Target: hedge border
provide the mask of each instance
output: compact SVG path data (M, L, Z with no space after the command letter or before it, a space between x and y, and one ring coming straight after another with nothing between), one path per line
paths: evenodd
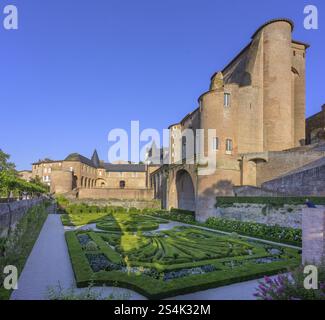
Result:
M89 286L89 284L122 287L133 290L143 295L149 299L156 300L200 291L255 279L265 276L273 275L287 270L291 267L295 267L299 264L298 253L296 258L283 261L274 262L269 264L257 264L249 263L236 269L236 276L228 270L220 270L203 275L195 275L187 277L185 283L184 278L175 279L169 282L165 282L142 275L127 274L115 271L101 271L97 273L93 273L85 255L74 231L69 231L65 235L76 280L77 287L81 288Z

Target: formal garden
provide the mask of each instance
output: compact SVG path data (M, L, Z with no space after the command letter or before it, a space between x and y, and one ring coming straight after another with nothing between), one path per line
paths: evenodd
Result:
M218 287L275 274L297 267L300 263L300 250L291 247L244 238L235 232L227 234L188 225L195 223L191 213L177 210L170 212L118 208L89 206L84 205L64 205L61 218L62 223L73 230L66 232L66 239L78 288L87 287L91 284L97 286L116 286L132 289L150 299L157 299L171 297ZM172 219L188 223L167 229L160 230L160 226L167 225ZM207 223L213 230L213 223Z

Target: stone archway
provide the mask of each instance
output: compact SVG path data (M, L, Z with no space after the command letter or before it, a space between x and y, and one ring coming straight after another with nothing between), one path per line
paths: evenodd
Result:
M78 186L78 177L75 175L73 175L72 188L72 189L76 189Z
M97 179L95 184L96 186L97 187L101 188L105 188L107 185L105 180L100 178L98 179Z
M185 170L179 170L176 175L176 182L177 202L178 208L184 210L195 211L195 190L193 182L190 174Z
M84 186L84 178L82 175L80 182L80 187L83 188Z

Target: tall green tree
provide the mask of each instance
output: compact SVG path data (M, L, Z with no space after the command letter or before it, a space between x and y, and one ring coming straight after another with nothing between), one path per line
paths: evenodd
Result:
M46 187L40 183L41 182L36 180L33 182L28 182L20 179L18 173L15 168L15 164L9 161L10 155L7 154L0 149L0 197L10 197L13 192L16 195L18 195L22 192L26 192L30 194L38 193L36 194L46 193L47 191Z
M9 197L11 191L15 189L16 188L16 184L17 172L15 168L15 164L9 161L10 157L11 156L7 154L0 149L0 195L3 196L7 196Z

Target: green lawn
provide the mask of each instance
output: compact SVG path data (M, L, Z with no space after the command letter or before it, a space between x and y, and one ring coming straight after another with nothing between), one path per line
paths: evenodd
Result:
M65 234L78 287L85 287L92 283L100 285L104 284L125 287L135 290L151 299L160 299L243 281L277 273L291 267L299 266L300 256L297 250L274 245L270 246L259 242L251 242L192 227L179 227L166 231L155 231L160 224L167 221L132 213L114 213L100 217L96 214L92 214L93 219L78 219L70 217L73 221L88 220L94 222L102 232L88 231L72 231Z

